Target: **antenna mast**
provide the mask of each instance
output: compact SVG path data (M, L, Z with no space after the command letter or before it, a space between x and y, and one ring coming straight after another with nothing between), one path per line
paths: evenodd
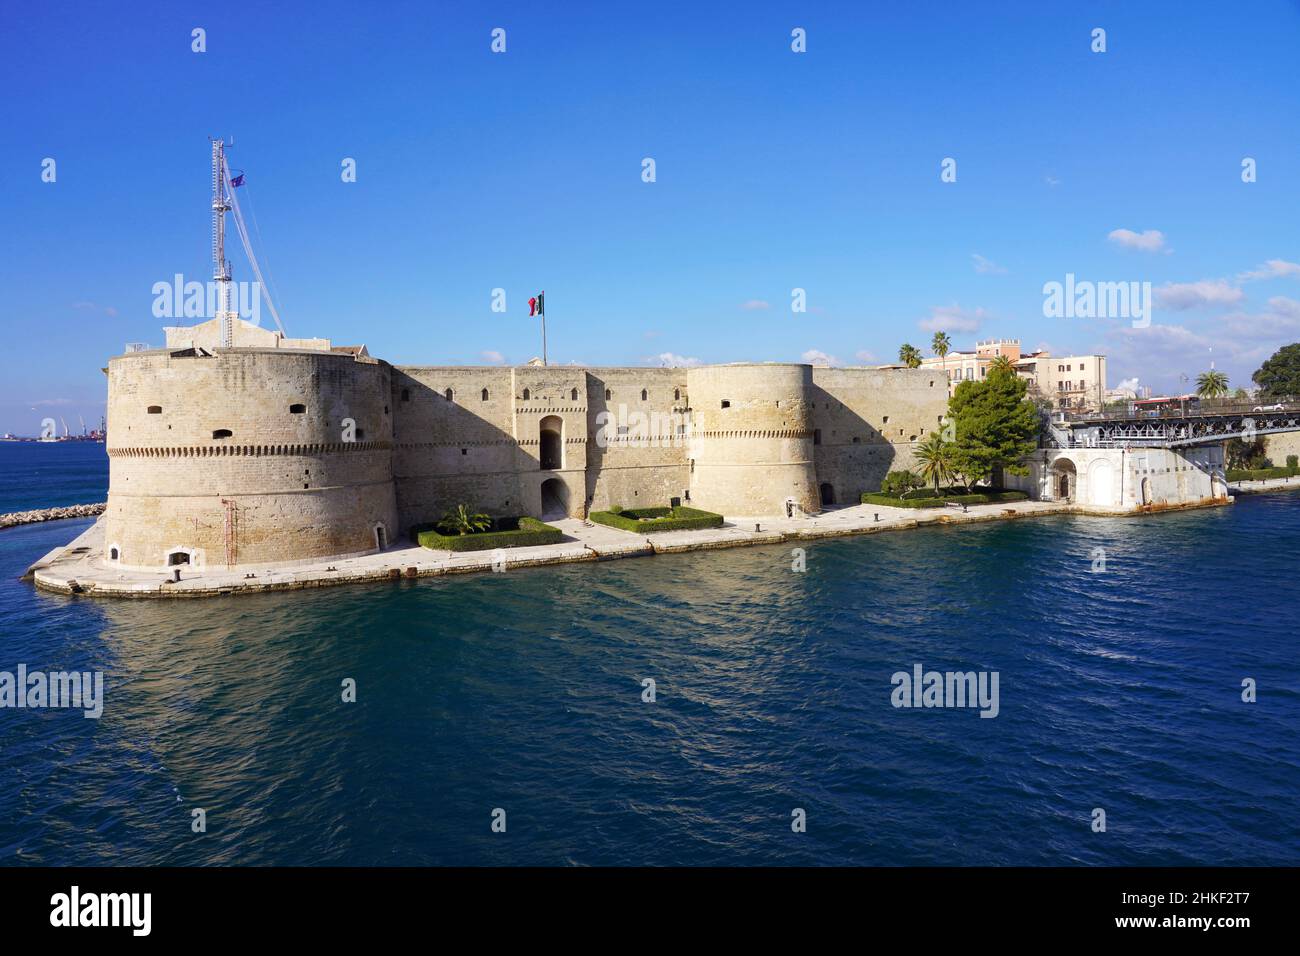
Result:
M221 321L221 339L223 347L231 347L233 343L233 318L230 307L231 297L231 266L225 255L225 215L231 208L225 189L224 142L220 139L212 140L212 251L214 266L213 280L218 284L218 317Z

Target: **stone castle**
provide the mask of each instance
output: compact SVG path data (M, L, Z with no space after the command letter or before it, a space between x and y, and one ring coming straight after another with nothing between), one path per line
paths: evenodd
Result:
M856 502L891 470L912 467L914 445L942 426L948 393L942 372L926 369L821 368L803 364L737 364L686 368L545 366L487 367L394 366L370 356L364 347L333 347L323 339L294 340L237 319L223 331L219 320L167 331L167 348L116 355L107 365L110 485L105 518L105 558L125 568L234 567L357 555L382 550L462 504L496 516L585 517L590 510L668 505L672 499L730 517L816 513L825 505Z

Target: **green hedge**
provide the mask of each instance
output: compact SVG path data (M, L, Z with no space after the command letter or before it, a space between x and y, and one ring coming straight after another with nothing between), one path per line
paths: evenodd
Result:
M445 535L437 531L436 526L423 525L412 529L411 533L420 546L432 549L461 552L555 544L563 540L565 534L561 530L530 517L493 519L492 530L462 535Z
M1226 474L1229 481L1261 480L1292 477L1300 476L1300 467L1271 467L1267 468L1244 470L1240 469L1228 470Z
M944 507L944 500L932 495L928 497L898 498L879 493L864 493L861 497L862 504L872 504L892 507L911 508L916 509Z
M864 493L861 497L862 503L907 508L932 508L943 507L949 503L964 504L982 504L1021 501L1028 500L1028 492L1011 490L1005 491L996 491L992 490L967 494L952 494L936 495L932 488L928 494L910 493L901 499L878 493Z
M590 513L588 519L595 523L635 533L651 533L680 530L693 530L722 527L724 519L721 515L684 506L675 508L655 507L614 511L595 511Z

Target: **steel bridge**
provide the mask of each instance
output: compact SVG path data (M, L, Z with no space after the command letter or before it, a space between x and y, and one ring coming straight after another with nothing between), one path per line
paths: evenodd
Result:
M1129 410L1117 413L1057 413L1049 423L1047 446L1060 448L1083 447L1148 447L1175 448L1218 443L1238 437L1250 441L1260 436L1300 430L1300 402L1287 401L1274 403L1240 402L1203 403L1186 409Z

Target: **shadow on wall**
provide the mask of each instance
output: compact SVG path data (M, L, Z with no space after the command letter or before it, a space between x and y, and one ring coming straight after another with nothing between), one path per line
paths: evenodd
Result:
M510 369L486 370L469 382L464 375L451 376L461 386L435 387L404 371L393 368L394 447L393 468L401 533L407 535L412 526L436 522L461 503L496 516L542 516L542 484L548 477L537 458L511 434L482 416L509 414L514 402ZM559 453L553 440L549 447L553 456Z
M856 411L819 385L814 384L809 394L813 404L814 444L814 463L822 505L852 504L858 502L863 493L877 491L888 472L894 469L899 453L889 438Z

